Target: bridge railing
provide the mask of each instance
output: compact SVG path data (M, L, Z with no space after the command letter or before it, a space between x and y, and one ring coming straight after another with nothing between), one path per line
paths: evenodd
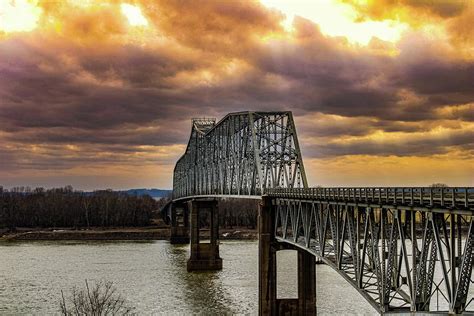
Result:
M315 187L317 188L270 188L265 190L265 194L274 197L304 199L310 199L358 203L363 203L401 205L408 205L433 208L437 207L463 209L472 209L474 205L474 188L446 187L439 188L435 187L353 187L323 188Z

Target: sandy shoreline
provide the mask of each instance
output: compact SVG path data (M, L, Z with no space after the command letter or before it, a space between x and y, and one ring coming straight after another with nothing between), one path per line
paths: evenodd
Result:
M151 240L169 240L169 228L165 227L133 227L131 228L95 228L79 230L69 229L21 229L14 233L0 232L0 241L27 241L62 240ZM242 228L236 228L234 229L220 229L220 239L226 240L258 240L257 230ZM208 234L208 230L202 230L202 235L205 239Z

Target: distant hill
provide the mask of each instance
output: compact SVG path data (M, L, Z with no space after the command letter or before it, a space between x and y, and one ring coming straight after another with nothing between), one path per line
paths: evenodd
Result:
M160 198L165 197L171 194L173 190L155 189L149 189L141 188L139 189L132 189L121 191L129 195L137 195L139 196L148 194L152 197L156 198Z

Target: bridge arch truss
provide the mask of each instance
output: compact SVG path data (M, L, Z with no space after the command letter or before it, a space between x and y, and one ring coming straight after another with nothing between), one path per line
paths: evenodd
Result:
M205 195L214 195L261 196L266 188L282 187L289 188L308 187L292 113L288 111L281 112L242 112L229 114L216 124L216 119L200 118L192 119L192 129L189 141L185 152L176 164L173 176L173 199L190 196Z

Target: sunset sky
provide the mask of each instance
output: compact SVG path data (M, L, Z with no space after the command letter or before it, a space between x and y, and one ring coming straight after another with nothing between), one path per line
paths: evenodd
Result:
M0 184L7 188L19 185L52 187L70 184L79 189L150 187L171 188L174 163L184 151L189 134L191 117L221 117L229 112L248 110L293 110L304 161L310 185L337 186L425 186L435 182L456 186L474 186L474 0L365 0L261 1L49 0L0 0Z

